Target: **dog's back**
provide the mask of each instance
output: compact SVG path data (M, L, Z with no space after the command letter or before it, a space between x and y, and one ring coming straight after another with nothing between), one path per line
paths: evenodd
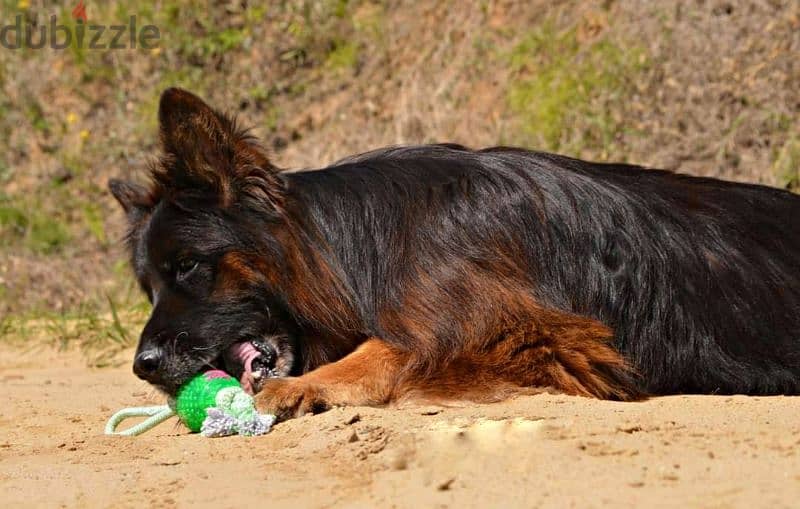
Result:
M616 346L644 377L643 389L652 393L691 392L800 393L800 197L776 189L687 176L632 166L594 164L554 155L502 148L471 151L455 145L385 149L347 159L324 171L295 175L301 189L328 210L315 210L319 226L335 237L351 237L360 249L347 245L338 255L343 264L373 274L349 281L367 323L402 278L391 272L392 263L375 267L371 255L359 260L359 252L387 253L388 260L413 259L420 252L466 259L478 267L520 247L522 252L515 265L524 269L523 283L541 304L559 310L595 318L613 328Z

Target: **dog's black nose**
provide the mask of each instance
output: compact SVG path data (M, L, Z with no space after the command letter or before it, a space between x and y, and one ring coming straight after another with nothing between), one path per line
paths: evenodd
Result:
M146 381L153 381L157 374L162 361L163 356L161 350L157 348L153 348L141 352L135 357L133 365L133 370L136 375Z

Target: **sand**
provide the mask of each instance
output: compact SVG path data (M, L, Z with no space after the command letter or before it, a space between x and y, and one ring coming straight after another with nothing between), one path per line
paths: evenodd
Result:
M0 410L0 501L4 507L76 506L241 507L546 507L800 507L800 397L682 396L656 398L640 403L619 403L556 395L536 395L493 405L446 408L416 406L400 409L343 408L278 424L267 437L210 439L189 434L172 420L137 438L103 436L104 421L119 407L163 403L163 399L131 374L129 367L89 369L79 354L45 349L25 352L0 346L0 377L6 398Z

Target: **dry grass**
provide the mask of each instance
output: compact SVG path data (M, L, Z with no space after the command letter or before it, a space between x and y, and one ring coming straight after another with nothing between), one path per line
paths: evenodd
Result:
M23 335L24 323L56 316L77 320L79 333L60 335L94 344L114 331L111 309L146 309L130 280L119 245L123 219L104 190L108 176L137 176L154 150L157 94L166 86L179 85L196 91L216 105L236 111L272 149L277 163L290 168L316 166L385 144L454 141L474 146L513 143L592 159L623 160L699 174L798 188L800 181L800 4L787 0L710 1L706 2L577 1L385 2L361 0L286 0L247 8L244 2L158 1L113 0L87 3L89 21L110 24L137 13L140 24L155 23L162 33L159 50L0 50L0 313L6 337ZM71 5L64 2L0 0L4 22L18 11L31 19L55 14L69 24ZM124 329L134 332L142 322L141 313L125 319Z

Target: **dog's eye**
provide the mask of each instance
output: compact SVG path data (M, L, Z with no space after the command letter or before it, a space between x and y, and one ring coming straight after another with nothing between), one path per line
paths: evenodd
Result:
M176 266L176 275L178 278L182 278L190 273L198 266L198 262L196 260L189 258L185 258L180 260L179 260Z

